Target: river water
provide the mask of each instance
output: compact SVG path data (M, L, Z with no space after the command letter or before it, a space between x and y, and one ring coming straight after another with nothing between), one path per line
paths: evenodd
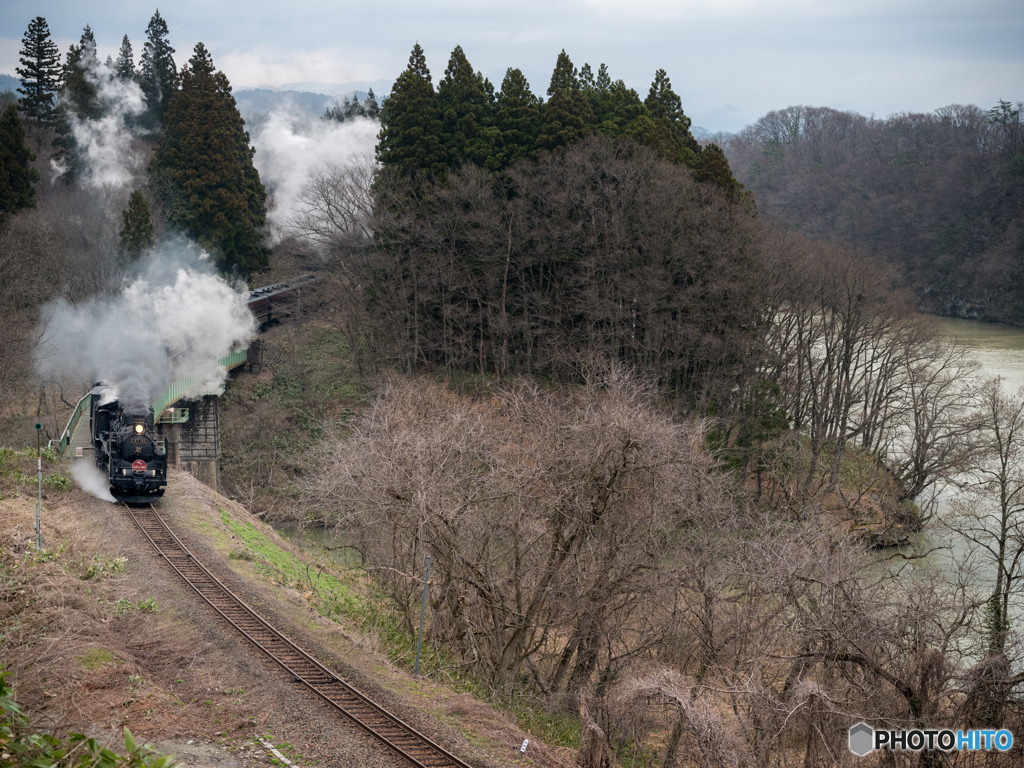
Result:
M950 318L939 318L940 333L946 340L968 348L981 367L978 374L984 380L1000 375L1005 381L1004 387L1007 392L1014 394L1024 385L1024 330L975 321Z
M950 318L939 318L940 334L946 341L965 347L980 366L975 375L982 382L998 376L1002 378L1004 391L1015 396L1024 385L1024 330L975 321ZM941 524L934 521L913 539L915 548L923 551L935 546L948 546L929 555L923 563L924 571L934 568L945 570L953 566L953 560L963 561L970 552L967 542L943 530ZM995 580L995 567L992 561L984 557L975 558L974 584L982 591L990 589ZM950 505L956 497L956 489L943 491L937 512L939 519L950 512ZM1024 607L1018 600L1012 611L1016 623L1020 621Z

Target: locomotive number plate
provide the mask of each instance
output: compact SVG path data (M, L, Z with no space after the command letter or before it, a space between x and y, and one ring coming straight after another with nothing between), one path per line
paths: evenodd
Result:
M146 462L140 459L141 460L135 460L132 464L132 470L135 472L141 472L145 471L147 466Z

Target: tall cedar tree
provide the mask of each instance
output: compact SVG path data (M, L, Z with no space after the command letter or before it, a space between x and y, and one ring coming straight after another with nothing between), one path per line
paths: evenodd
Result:
M160 15L158 8L147 27L147 38L141 60L140 83L146 102L147 109L142 121L145 126L154 130L162 125L174 90L176 78L176 66L172 55L176 50L170 46L167 38L169 34L166 22Z
M264 247L261 231L266 222L266 192L252 161L255 150L249 146L249 137L230 91L231 87L223 72L215 71L212 59L203 44L199 42L189 63L182 69L178 79L179 88L172 96L164 123L164 131L150 167L151 173L164 175L187 203L171 220L213 253L222 271L247 275L267 269L269 251Z
M680 97L672 90L671 82L664 69L659 69L656 73L647 97L644 103L652 119L657 122L661 136L657 149L667 156L672 162L696 169L702 149L690 132L691 119L684 114Z
M133 50L131 43L127 35L124 35L118 57L114 66L117 77L123 80L130 80L134 79L136 75Z
M448 160L441 139L441 120L436 97L422 47L417 43L412 50L407 68L395 81L390 95L381 108L381 128L376 155L381 164L396 167L405 176L424 181L439 177L446 171Z
M369 88L367 93L367 97L363 103L363 107L365 111L366 117L376 120L380 118L380 108L375 94L372 88Z
M346 96L341 103L327 109L321 119L339 122L344 122L358 118L380 119L380 109L375 95L371 87L367 93L366 99L362 101L355 94L350 98Z
M66 184L71 184L79 178L84 168L84 161L80 154L74 134L73 125L76 120L96 120L102 116L95 79L98 72L99 62L96 53L96 42L91 28L87 25L84 29L78 45L72 44L69 49L63 69L63 85L61 89L61 99L56 111L55 135L53 141L56 160L63 169L62 178Z
M25 144L26 132L15 105L11 102L0 116L0 213L9 213L21 209L35 206L35 191L32 184L40 178L38 172L30 166L35 157Z
M490 91L490 85L479 72L475 74L460 45L456 46L451 55L444 77L438 84L437 99L441 120L442 139L450 167L456 167L467 161L485 167L494 153L498 132L494 126L494 112Z
M598 122L597 127L598 132L614 137L635 132L634 124L639 120L647 117L647 111L641 101L639 95L634 89L628 88L621 79L609 86L599 99L588 99L592 104L596 102L600 110L594 109L595 115Z
M723 150L715 144L711 143L704 147L694 171L694 179L700 182L714 184L726 191L732 201L737 202L743 195L749 204L752 204L752 197L749 192L743 194L743 186L734 178Z
M20 105L25 115L45 124L52 124L55 118L55 97L60 85L61 72L59 51L56 43L51 40L47 22L41 15L31 21L23 39L23 47L20 53L20 61L23 66L15 69L21 80L22 85L17 91L22 94Z
M581 87L590 104L596 120L599 125L605 121L608 111L607 101L610 95L611 81L606 65L602 63L595 78L590 63L585 63L580 71L579 79Z
M71 44L65 63L63 74L63 86L61 90L61 107L68 106L79 118L93 120L101 117L101 109L98 100L97 87L95 82L99 65L96 42L91 28L87 25L84 29L78 46Z
M130 259L135 260L145 251L152 247L154 243L154 229L151 218L149 207L141 190L137 189L131 193L127 207L122 213L122 220L123 224L120 234L120 247Z
M540 127L541 104L540 99L531 92L527 79L519 69L508 68L502 83L501 89L496 98L496 110L495 121L500 135L491 167L495 170L503 169L528 156L534 151Z
M584 137L592 133L596 119L588 101L582 91L577 71L563 48L558 57L548 90L549 100L544 106L542 112L542 124L536 144L537 148L543 150L551 150L576 143Z

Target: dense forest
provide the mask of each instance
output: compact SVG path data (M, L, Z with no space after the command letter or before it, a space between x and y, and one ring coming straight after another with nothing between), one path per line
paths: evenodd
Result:
M846 242L861 250L903 266L925 312L1024 325L1024 230L1024 103L1002 101L988 110L971 105L952 105L927 114L908 113L877 119L821 107L791 107L769 113L748 128L722 142L739 179L753 191L764 214L811 237Z
M432 557L427 594L429 673L538 722L555 722L583 766L852 766L846 730L859 719L890 728L1008 728L1021 733L1024 648L1016 620L1024 577L1024 402L976 376L966 351L942 343L932 318L914 312L920 297L1009 312L983 280L1011 274L1020 247L1010 214L1020 186L1012 107L875 123L828 110L773 113L723 148L697 142L666 71L657 70L646 96L560 51L544 98L532 93L521 71L511 67L497 90L456 47L436 87L419 44L386 98L349 99L325 113L321 126L372 120L380 135L375 156L321 169L305 185L283 240L272 241L265 223L274 188L254 170L252 146L226 80L202 42L178 69L165 22L154 14L138 69L127 36L119 60L100 63L89 27L62 62L42 17L31 21L24 40L21 98L3 111L0 192L0 306L9 340L0 354L0 383L10 419L74 400L76 379L31 380L24 363L43 347L47 300L83 301L124 290L124 277L174 236L199 242L224 277L261 283L301 265L319 278L298 331L264 336L266 371L236 378L224 396L224 489L259 515L336 531L350 557L351 584L383 600L397 633L412 636L423 600L425 557ZM975 765L974 755L886 752L887 766ZM121 136L128 164L104 164L90 136ZM926 561L928 542L968 556ZM927 282L930 260L946 265L945 281ZM986 764L1014 764L1021 745L1008 755L983 755ZM796 232L784 202L808 211Z

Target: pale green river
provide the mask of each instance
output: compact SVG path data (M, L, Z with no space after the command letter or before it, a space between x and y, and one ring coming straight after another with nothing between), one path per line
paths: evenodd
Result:
M982 365L977 375L984 379L1000 376L1005 380L1004 388L1010 393L1016 393L1018 389L1024 385L1024 329L1020 329L974 321L949 318L940 318L939 323L942 334L948 341L970 348L973 357Z
M966 347L980 366L975 375L982 381L998 376L1002 378L1004 391L1015 396L1024 385L1024 330L975 321L950 318L939 318L941 334L949 342ZM951 559L963 560L969 552L966 541L956 538L948 539L948 533L943 531L941 524L933 521L922 533L915 537L915 548L924 549L941 543L944 538L953 548L938 551L928 556L923 566L925 571L933 567L944 569L951 567ZM977 559L973 582L979 593L986 593L995 582L995 567L992 561L982 557ZM937 514L941 517L950 510L949 504L955 497L955 490L943 492L946 502L940 502ZM1012 612L1014 629L1020 631L1023 606L1018 598Z

